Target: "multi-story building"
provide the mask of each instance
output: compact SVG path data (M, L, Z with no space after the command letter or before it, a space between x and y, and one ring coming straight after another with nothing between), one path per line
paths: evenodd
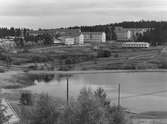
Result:
M46 30L38 30L34 31L34 30L29 31L29 35L34 36L43 35L41 34L46 34L46 33L51 35L54 39L57 38L55 39L60 39L63 43L68 45L77 44L82 45L80 44L89 43L105 43L106 41L106 33L104 32L81 32L81 30L79 29L48 29Z
M52 36L55 42L56 42L55 39L59 39L63 44L70 45L76 44L79 45L84 44L84 38L82 34L80 29L47 29L43 30L29 31L29 35L34 36L36 36L44 34L48 34Z
M82 33L84 37L84 43L105 43L106 41L106 33L104 32L82 32Z
M77 34L65 35L58 38L60 40L66 45L75 45L73 44L77 45L81 45L84 44L84 38L83 34L79 33L81 34Z
M115 27L115 33L118 41L128 41L132 39L132 32L121 27Z
M119 27L115 27L115 33L118 41L134 41L139 35L143 35L144 33L145 32L151 29L149 28L127 28Z

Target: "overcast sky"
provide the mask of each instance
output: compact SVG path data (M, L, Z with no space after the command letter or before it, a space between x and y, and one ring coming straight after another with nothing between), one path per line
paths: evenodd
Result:
M70 26L81 25L85 25L106 24L116 22L127 21L142 20L167 20L167 0L0 0L0 26L28 27L31 28L53 28Z

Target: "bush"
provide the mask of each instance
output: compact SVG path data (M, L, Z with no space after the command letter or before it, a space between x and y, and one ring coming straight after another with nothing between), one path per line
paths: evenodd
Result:
M114 54L114 57L117 58L119 57L119 54Z
M70 105L65 108L63 115L62 115L60 120L61 122L61 124L68 124L66 123L73 124L126 124L126 121L123 110L121 107L119 108L116 106L111 106L106 94L103 89L100 88L98 89L93 93L91 89L84 89L86 88L82 89L78 98L77 101L71 101Z
M20 102L22 105L32 105L33 104L32 99L32 94L27 92L28 93L21 93Z
M163 60L159 63L159 66L157 66L161 69L167 69L167 61Z
M57 124L59 115L60 114L57 109L55 103L50 99L48 95L43 95L45 94L41 95L35 106L35 108L33 112L33 115L31 119L31 124Z
M110 57L111 56L111 52L108 50L100 50L97 52L97 56L98 58L103 57Z
M71 70L73 66L71 65L63 65L59 66L58 70L61 71L67 71Z
M106 115L107 115L107 112L104 106L100 103L99 98L98 100L90 89L82 89L80 93L80 95L77 100L77 101L72 103L68 106L67 106L61 119L62 123L63 124L67 124L67 122L71 122L68 124L109 124L109 122Z
M29 119L31 123L32 124L126 124L126 121L123 109L121 107L115 106L111 106L109 101L105 92L102 88L97 89L94 93L90 88L87 89L85 88L80 91L80 93L79 97L75 100L70 100L70 103L67 105L65 105L64 109L59 110L61 109L48 97L48 95L41 95L39 99L36 103L33 110L32 115Z

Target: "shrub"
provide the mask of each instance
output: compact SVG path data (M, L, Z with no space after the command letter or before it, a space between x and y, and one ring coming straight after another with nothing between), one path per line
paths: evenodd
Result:
M61 119L62 123L62 124L66 124L67 122L71 122L68 124L109 124L108 120L106 115L107 115L105 108L96 98L93 93L90 89L82 89L78 98L76 102L72 102L69 106L67 106Z
M35 108L33 112L33 115L31 119L31 124L56 124L58 120L59 114L60 114L57 109L55 103L50 99L48 95L46 95L42 94L37 102L35 106Z
M163 60L160 61L162 62L160 62L158 67L161 69L167 69L167 61Z
M126 124L126 121L124 112L122 108L117 106L111 106L106 94L104 90L101 88L97 89L94 93L91 89L83 88L80 92L80 94L78 98L74 100L75 99L73 99L69 101L71 102L63 107L65 108L60 110L56 104L52 101L48 95L41 95L39 99L36 103L33 110L32 115L29 119L31 122L31 124Z
M60 119L61 124L68 124L66 123L73 124L126 124L126 121L123 109L120 106L119 108L116 106L111 106L106 94L102 88L97 89L94 93L93 93L91 89L87 89L86 88L82 89L78 98L77 101L71 101L71 103L65 109Z
M99 50L97 53L97 57L100 57L98 58L103 57L110 57L111 56L111 52L108 50Z
M114 57L117 58L119 57L119 54L115 54Z
M22 105L32 105L33 104L32 99L32 94L27 92L28 93L21 93L20 102Z

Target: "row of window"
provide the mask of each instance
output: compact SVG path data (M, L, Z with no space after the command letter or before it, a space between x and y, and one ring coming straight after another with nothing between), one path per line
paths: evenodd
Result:
M122 47L149 47L149 45L147 44L122 44Z

